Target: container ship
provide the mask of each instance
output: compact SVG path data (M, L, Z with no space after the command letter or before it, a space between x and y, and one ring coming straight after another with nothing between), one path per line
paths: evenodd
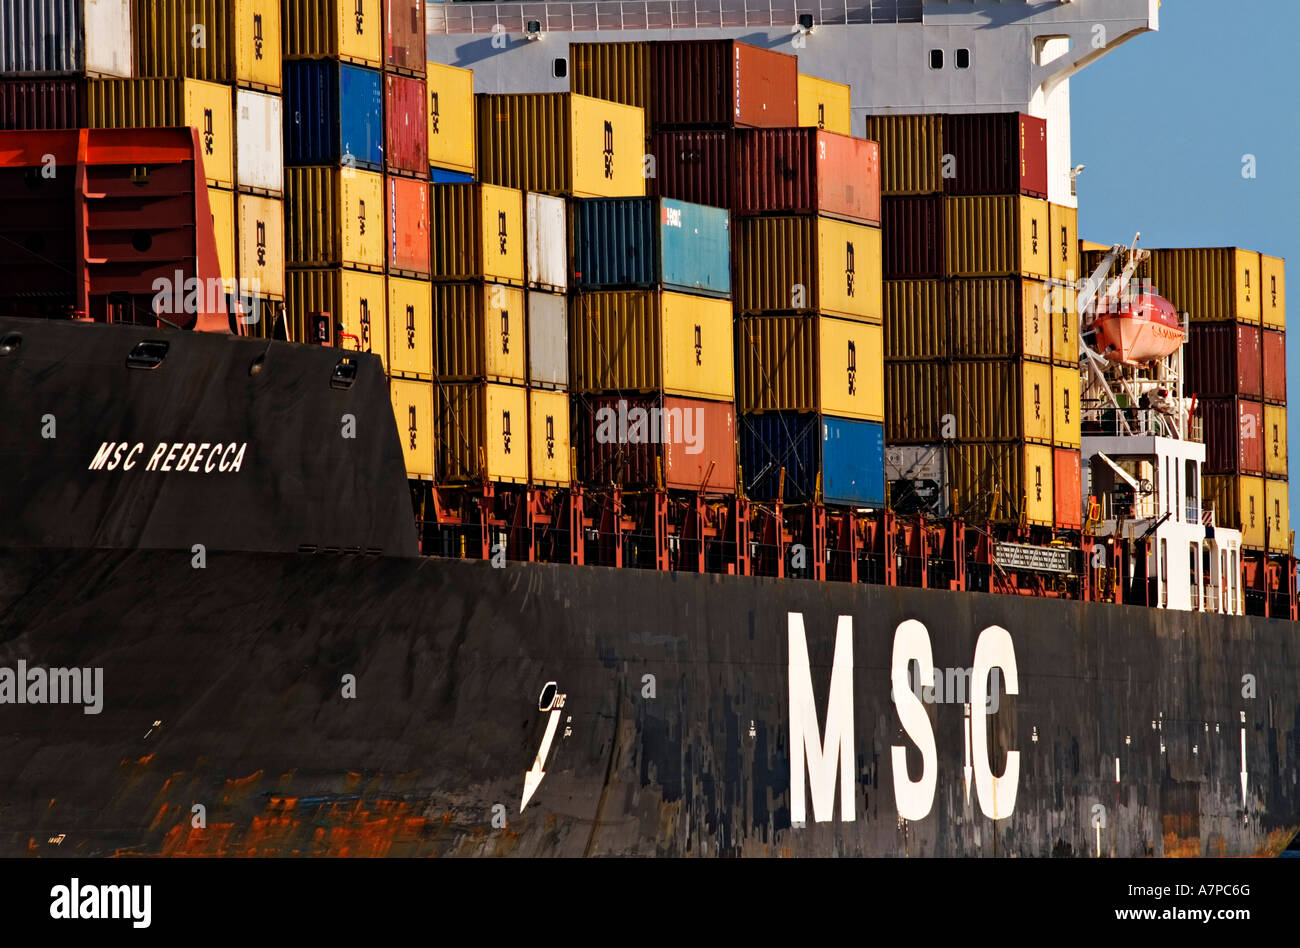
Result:
M832 5L679 0L541 4L384 1L13 0L0 23L0 402L0 852L13 856L1185 856L1280 855L1300 833L1300 646L1287 488L1284 262L1256 248L1146 248L1130 234L1079 239L1068 80L1125 42L1159 42L1156 1L875 0Z

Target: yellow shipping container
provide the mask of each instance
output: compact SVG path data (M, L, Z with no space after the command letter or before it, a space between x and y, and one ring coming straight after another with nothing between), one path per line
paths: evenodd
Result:
M134 0L133 30L136 65L135 74L142 77L187 77L277 92L281 87L280 4L257 0Z
M380 273L337 268L323 269L289 270L286 276L286 303L291 340L297 342L311 341L309 318L312 314L329 313L334 324L353 339L341 339L340 346L378 354L384 366L385 372L389 372L386 292L385 277Z
M731 307L728 300L655 290L593 292L574 295L571 300L569 330L571 388L578 392L661 391L671 395L730 401L734 396L734 357Z
M877 421L884 421L884 376L882 327L828 317L787 315L754 317L741 320L737 324L739 380L736 403L741 412L790 410L822 412L839 416Z
M236 274L235 197L234 192L208 187L207 192L212 224L217 246L218 262L223 283L228 294L232 291Z
M236 81L239 85L278 93L281 88L282 53L280 4L263 0L235 0L235 25L233 37L236 59Z
M1267 533L1266 542L1268 551L1274 553L1292 553L1294 544L1289 519L1289 486L1287 480L1269 479L1265 483L1265 504Z
M1056 446L1078 449L1081 445L1080 403L1081 393L1080 373L1077 367L1065 367L1053 366L1052 371L1053 395L1053 442Z
M1266 404L1263 409L1264 413L1264 426L1265 474L1271 477L1284 478L1288 476L1287 432L1287 409L1285 405L1279 406Z
M644 109L647 130L654 124L651 113L649 42L600 42L570 44L571 92Z
M1078 209L1050 203L1048 213L1051 241L1050 275L1052 279L1073 282L1080 278L1079 263Z
M1265 546L1265 483L1262 477L1242 475L1203 475L1202 480L1203 497L1214 505L1216 523L1224 528L1241 530L1243 547L1253 550L1263 550Z
M523 194L515 189L483 184L439 184L430 186L431 274L434 281L458 282L477 280L522 286L524 279L526 233L523 222Z
M283 0L284 59L336 59L376 67L382 65L383 35L380 0Z
M954 431L944 429L943 416L947 411L950 380L947 365L931 362L888 363L884 368L886 416L885 421L885 441L891 444L921 443L928 444L954 436Z
M438 479L444 483L465 483L477 481L484 477L491 481L509 483L526 483L529 475L528 391L525 387L492 383L458 383L438 385L437 443Z
M923 115L880 115L866 116L866 138L879 142L881 150L881 173L882 195L917 195L942 193L943 117L940 113Z
M643 167L647 131L643 109L571 93L477 95L479 170L481 180L522 190L579 197L640 196L646 194Z
M955 416L954 438L963 441L1023 441L1050 444L1053 436L1052 381L1052 366L1023 360L995 361L956 361L949 366L949 399L944 411Z
M956 358L1025 358L1038 361L1050 361L1052 353L1051 316L1044 286L1040 281L1012 277L953 279L947 284L948 302L948 327L950 354Z
M1048 205L1047 201L1017 196L948 197L944 202L945 264L947 276L1024 276L1047 278L1050 272Z
M1285 262L1283 258L1260 254L1261 262L1260 266L1262 290L1262 323L1265 329L1285 330Z
M286 253L292 266L342 267L380 271L384 269L385 235L383 175L350 168L315 167L285 168Z
M529 427L531 478L533 484L541 486L568 486L571 482L572 467L570 445L570 409L569 396L564 392L529 390Z
M433 377L433 326L431 286L427 281L390 277L387 280L387 293L389 369L391 375L429 379Z
M924 360L944 358L949 356L947 286L940 280L890 280L883 283L883 329L885 349L885 358L893 360Z
M421 380L391 379L390 391L398 434L401 444L408 477L430 479L434 476L435 446L434 405L434 387L432 382Z
M798 97L799 125L803 127L814 127L845 135L851 135L851 90L849 85L800 74L798 78Z
M428 159L431 166L454 170L473 175L476 168L476 125L472 70L436 63L426 63L427 118L428 122Z
M948 475L953 513L971 523L992 522L1032 525L1052 525L1054 513L1053 492L1053 450L1049 445L993 443L984 443L951 445L948 454Z
M880 229L821 217L765 217L733 220L736 277L733 289L736 312L742 314L797 312L837 316L880 324L883 320L881 240Z
M1064 289L1060 287L1052 287L1048 300L1051 312L1052 334L1052 360L1059 365L1078 367L1080 357L1078 337L1079 317L1077 310L1078 291L1074 289Z
M1158 292L1172 303L1179 312L1187 312L1193 322L1232 320L1259 326L1262 316L1261 259L1258 253L1237 248L1211 248L1207 249L1161 249L1152 251L1151 275Z
M238 276L240 293L266 299L283 299L285 292L284 274L285 268L285 255L284 206L280 199L240 193L237 200L238 214L237 240L238 248Z
M433 292L435 318L434 375L440 380L482 380L524 383L526 379L525 296L524 289L496 284L462 284L435 284Z
M195 79L91 79L87 83L88 125L98 128L165 127L190 126L197 130L207 185L234 190L232 91L229 87Z

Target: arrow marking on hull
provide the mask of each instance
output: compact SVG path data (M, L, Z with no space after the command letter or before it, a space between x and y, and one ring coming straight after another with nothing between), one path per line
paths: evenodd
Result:
M545 776L544 766L558 723L561 712L559 708L555 708L550 713L543 740L531 770L527 771L524 776L524 787L521 804L520 813L524 810Z

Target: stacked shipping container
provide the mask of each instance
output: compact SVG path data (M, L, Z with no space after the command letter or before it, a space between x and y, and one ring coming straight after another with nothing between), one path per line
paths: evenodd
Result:
M1078 275L1077 210L1046 202L1046 122L1018 113L978 115L896 115L867 117L867 135L880 141L885 233L883 313L892 501L897 509L1073 530L1081 528L1079 390L1074 283Z

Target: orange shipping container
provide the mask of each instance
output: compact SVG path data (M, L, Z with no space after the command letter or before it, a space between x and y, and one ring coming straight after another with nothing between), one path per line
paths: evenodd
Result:
M1058 448L1054 451L1054 477L1053 492L1055 511L1055 525L1058 529L1069 530L1078 530L1082 528L1081 465L1081 456L1078 450Z
M425 181L388 176L386 183L387 250L386 255L388 273L397 275L428 278L430 270L430 240L428 186Z

